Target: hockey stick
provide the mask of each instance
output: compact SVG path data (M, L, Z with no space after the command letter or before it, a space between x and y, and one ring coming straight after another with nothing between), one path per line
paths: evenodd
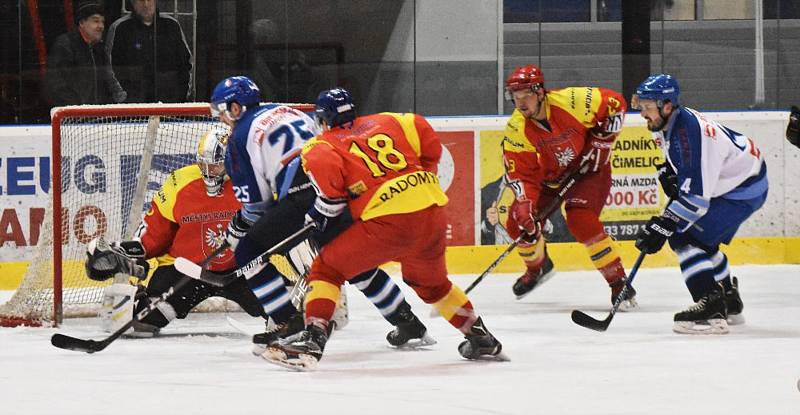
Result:
M578 167L568 175L563 184L560 188L556 195L546 207L543 211L545 213L537 216L537 221L546 220L560 207L563 200L564 195L570 190L577 181L579 177L583 175L580 170L586 163L585 159ZM524 235L521 235L512 242L501 254L497 259L493 262L465 289L464 293L467 294L471 291L506 258L523 239ZM432 317L439 315L438 309L432 308L430 315Z
M593 330L602 332L606 331L616 313L624 299L635 277L642 262L647 254L643 251L641 251L628 277L622 291L621 290L614 302L607 318L601 321L593 318L585 313L575 309L571 314L571 318L576 324ZM666 203L666 206L669 206L673 199L669 198Z
M603 320L598 320L579 310L573 310L571 314L571 318L573 322L583 327L602 332L606 331L618 309L625 298L642 262L646 255L645 251L641 251L628 277L624 287L617 296L607 317Z
M264 264L269 262L270 256L280 252L302 240L307 238L309 233L315 228L315 224L308 224L299 230L243 266L228 274L217 274L207 270L203 269L203 267L183 257L179 257L175 259L175 268L180 272L194 279L199 280L216 287L224 287L239 277L252 275L261 270Z
M97 341L90 339L81 339L57 333L51 337L51 344L56 347L62 349L92 353L101 351L121 336L137 322L142 320L153 311L158 308L158 305L165 301L175 293L192 281L190 277L186 277L181 279L173 286L150 302L147 307L139 311L135 317L103 340Z
M563 200L564 195L570 190L577 181L579 177L583 175L580 171L585 164L584 162L570 174L567 176L556 195L545 208L542 215L537 215L537 221L540 222L548 219L560 206ZM466 295L487 275L493 271L502 260L506 258L511 252L522 240L524 236L520 236L512 242L494 262L478 277L468 287L465 291Z

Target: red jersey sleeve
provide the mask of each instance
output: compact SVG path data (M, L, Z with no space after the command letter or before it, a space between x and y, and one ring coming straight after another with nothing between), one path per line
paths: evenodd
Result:
M535 147L528 138L525 133L526 124L525 119L519 111L515 109L506 127L502 145L504 166L506 170L506 183L513 191L517 199L528 199L537 202L544 175L539 162L539 156Z
M179 225L163 216L154 198L149 211L145 214L140 233L140 239L146 251L146 259L158 257L168 252L179 226Z
M420 160L423 170L434 173L438 173L438 165L442 152L442 147L439 139L429 122L422 116L415 114L414 123L420 138Z
M344 173L344 161L340 155L333 149L331 145L317 138L314 138L306 143L302 151L301 159L304 170L313 184L318 195L334 200L346 199L347 195Z

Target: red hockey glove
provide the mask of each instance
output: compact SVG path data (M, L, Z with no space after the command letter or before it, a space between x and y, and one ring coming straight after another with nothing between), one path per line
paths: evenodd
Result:
M541 223L537 220L535 209L531 200L515 200L511 207L511 213L512 217L520 229L525 233L533 240L537 240L541 235Z
M585 153L584 160L587 160L582 170L583 174L589 171L596 172L609 163L613 144L616 137L621 130L623 121L623 114L619 113L608 118L590 130L589 140L587 144L588 151Z

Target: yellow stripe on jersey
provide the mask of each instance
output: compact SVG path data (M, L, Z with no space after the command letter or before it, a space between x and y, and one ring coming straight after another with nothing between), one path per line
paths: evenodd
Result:
M365 207L360 217L363 221L378 217L388 215L414 212L422 210L432 205L444 206L448 203L448 198L442 189L436 174L428 171L418 171L400 176L382 183L373 195Z
M162 186L154 197L154 201L163 217L173 222L176 222L173 212L177 198L178 193L187 185L197 179L202 179L202 174L200 169L195 163L176 170L171 173L164 182Z
M609 237L605 237L605 238L586 247L590 257L595 267L599 269L607 265L620 257L613 240Z
M469 300L463 290L453 284L451 288L445 297L435 303L434 306L445 319L449 321L466 304Z
M340 298L340 287L326 281L320 280L316 280L309 283L310 290L306 296L305 301L307 304L314 300L323 299L329 300L336 304Z
M408 142L418 157L422 154L420 148L421 147L419 134L415 124L415 114L411 113L394 113L386 112L380 114L391 116L398 122L402 129Z
M535 148L525 135L525 119L519 110L515 109L512 114L506 126L502 145L504 151L516 153L527 152L536 152Z
M595 117L599 110L602 100L601 92L598 88L586 87L571 87L552 91L547 93L546 105L547 117L550 118L551 106L556 106L569 113L582 124L587 127L591 127L595 126L597 121Z

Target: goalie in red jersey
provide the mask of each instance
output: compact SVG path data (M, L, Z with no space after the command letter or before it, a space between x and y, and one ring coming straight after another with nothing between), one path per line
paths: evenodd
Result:
M512 239L524 235L518 248L528 270L514 283L513 292L520 299L553 274L554 265L547 253L542 228L545 218L537 217L537 213L554 200L562 180L576 170L580 172L578 180L563 196L567 227L576 239L585 246L592 261L611 287L613 303L625 285L626 275L614 242L606 233L599 217L611 187L611 167L609 162L613 143L621 129L626 109L626 100L618 93L608 89L592 87L573 87L549 91L544 88L544 76L535 64L516 68L506 81L506 98L514 102L515 108L506 127L503 144L503 153L506 170L506 181L515 194L507 222L507 229ZM630 287L620 309L625 310L637 307L634 289Z
M170 173L155 196L136 234L136 240L109 243L101 239L95 239L88 244L87 275L94 280L102 281L114 278L115 282L106 289L106 298L113 299L104 311L104 320L109 331L114 331L129 321L132 315L145 308L155 298L173 287L178 280L185 277L173 267L174 258L181 256L199 263L222 245L227 225L241 206L235 197L231 184L225 173L224 158L227 133L217 128L202 134L198 144L197 163L180 168ZM216 296L224 297L238 303L250 316L267 318L260 304L242 278L223 288L216 288L195 280L160 304L142 320L135 323L133 336L150 337L175 318L184 318L190 310L209 297ZM225 272L237 268L231 250L225 250L207 265L210 271ZM145 260L155 258L158 264L145 290L128 283L129 276L145 279L150 265Z
M324 132L306 144L302 153L303 166L317 191L317 198L307 217L323 230L330 219L338 217L348 206L355 223L324 246L312 265L308 279L311 289L305 300L306 330L272 344L263 357L271 362L301 370L314 370L328 340L327 329L335 308L341 285L360 273L390 261L399 261L404 281L427 303L434 305L446 319L467 338L459 347L460 354L467 359L504 359L500 342L487 330L465 293L448 279L445 261L446 219L443 207L449 200L440 186L436 172L442 150L440 141L426 120L417 114L380 113L356 118L355 107L348 92L339 88L321 92L316 103L316 117Z

